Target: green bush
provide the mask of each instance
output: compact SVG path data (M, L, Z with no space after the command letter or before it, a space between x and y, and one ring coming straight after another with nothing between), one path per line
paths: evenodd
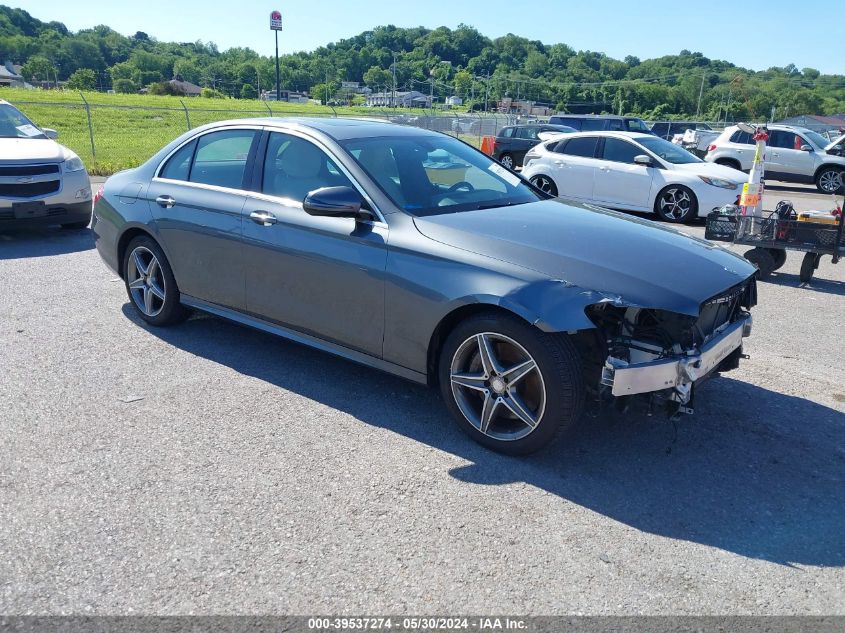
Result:
M201 98L218 99L225 98L225 95L219 91L209 88L202 88L201 93Z
M243 99L255 99L259 96L256 90L251 84L247 83L242 86L240 93L240 97Z
M113 89L116 93L127 94L134 94L138 92L138 86L130 79L118 79L113 82Z
M87 91L95 90L97 86L97 77L95 71L90 69L83 68L75 71L70 75L67 83L67 87L74 90Z

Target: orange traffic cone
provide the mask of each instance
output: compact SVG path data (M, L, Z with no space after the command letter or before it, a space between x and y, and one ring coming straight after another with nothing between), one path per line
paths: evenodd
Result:
M483 136L481 141L481 145L480 150L484 153L488 155L493 155L495 136Z

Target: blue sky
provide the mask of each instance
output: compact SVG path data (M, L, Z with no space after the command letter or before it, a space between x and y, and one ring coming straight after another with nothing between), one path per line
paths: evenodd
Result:
M817 0L801 3L784 0L701 1L677 0L578 2L547 0L529 3L512 0L364 0L317 0L293 2L250 0L218 2L211 0L144 0L138 3L114 0L0 0L4 3L24 9L43 21L59 20L75 31L103 23L126 35L140 30L164 41L213 41L222 49L245 45L267 56L273 53L274 41L268 25L270 10L282 10L286 30L280 35L280 52L306 50L386 24L401 26L454 27L463 22L494 38L510 32L549 44L563 42L578 50L599 51L620 59L629 54L645 59L678 52L684 48L757 70L794 63L798 68L813 67L825 73L845 74L843 40L836 21L825 17L842 15L842 0Z

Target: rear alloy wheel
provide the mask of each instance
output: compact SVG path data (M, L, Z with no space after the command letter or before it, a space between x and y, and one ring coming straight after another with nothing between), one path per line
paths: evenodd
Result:
M543 175L537 175L530 178L530 183L545 193L554 196L558 196L558 191L554 182L550 177Z
M510 154L506 153L500 156L500 164L508 169L513 170L515 166L513 158Z
M817 187L821 192L829 194L836 194L842 189L843 185L842 171L836 168L824 168L817 176L816 181Z
M774 256L768 249L760 248L754 248L744 253L744 258L758 268L759 273L758 277L762 280L768 278L776 268L776 261Z
M676 223L683 223L692 220L697 215L697 201L694 194L689 188L679 185L673 185L666 188L659 193L655 203L655 209L658 215L665 221Z
M492 313L479 315L461 323L448 337L441 351L439 374L441 393L448 407L461 428L476 441L493 450L514 455L531 453L549 444L559 432L573 428L580 418L583 405L583 381L578 354L566 335L545 333L514 317Z
M158 326L168 325L181 321L187 316L187 312L180 304L180 294L170 266L162 250L154 240L145 236L139 236L131 241L126 250L123 266L125 284L131 303L140 317L148 323Z

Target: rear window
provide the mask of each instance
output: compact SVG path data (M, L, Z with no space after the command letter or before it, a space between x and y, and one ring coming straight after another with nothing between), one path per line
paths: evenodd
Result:
M586 157L592 158L595 157L596 148L598 137L581 137L568 140L563 148L558 147L555 151L568 155Z

